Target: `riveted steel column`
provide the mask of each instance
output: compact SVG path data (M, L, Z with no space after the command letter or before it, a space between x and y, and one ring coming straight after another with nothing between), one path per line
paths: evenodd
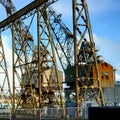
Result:
M76 96L77 111L77 119L80 119L80 107L79 92L79 87L78 82L79 84L78 77L78 50L77 35L77 30L76 32L77 27L76 12L77 1L75 0L72 1L73 9L73 28L74 42L74 52L75 66L75 82Z

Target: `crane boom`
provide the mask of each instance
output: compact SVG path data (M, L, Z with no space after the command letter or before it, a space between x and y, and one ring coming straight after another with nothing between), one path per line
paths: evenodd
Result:
M50 24L54 39L54 45L59 59L63 69L64 71L68 66L72 66L73 64L74 58L72 52L73 54L73 35L69 28L65 25L61 18L61 15L58 15L54 9L50 6L48 8L48 12Z
M36 10L34 9L40 6L44 3L46 3L47 7L48 6L53 3L59 0L48 0L50 1L46 0L38 0L34 1L28 5L26 6L22 9L18 11L16 11L16 10L12 2L13 1L9 1L5 0L7 1L1 0L0 2L6 9L6 13L7 11L8 18L7 18L4 20L0 22L0 31L4 31L6 29L10 27L10 23L16 20L16 19L20 19L18 18L23 17L22 19L23 19L27 18L23 15L30 16L31 16L31 14L35 13L32 11Z

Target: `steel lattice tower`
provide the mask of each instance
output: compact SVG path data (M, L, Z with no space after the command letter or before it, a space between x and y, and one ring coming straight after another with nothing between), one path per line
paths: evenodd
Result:
M80 106L82 101L85 101L87 93L88 91L90 95L91 93L91 97L95 97L95 98L100 105L104 105L104 102L102 90L100 81L99 72L97 64L97 59L95 45L93 38L92 30L89 16L88 9L87 5L85 0L73 0L72 5L73 3L73 25L74 43L74 50L75 62L75 82L76 94L77 112L77 117L80 118ZM97 82L98 86L94 88L94 84L91 83L91 79L94 80L94 78L90 78L91 76L92 68L91 70L93 63L95 66L97 77ZM83 75L79 75L79 70L82 69L83 74L81 73Z
M31 107L35 108L35 110L38 106L37 104L38 102L40 108L44 107L44 101L48 101L49 104L55 100L56 100L58 105L60 102L60 106L63 108L62 88L62 84L58 77L58 72L56 64L56 60L54 50L52 37L50 29L49 21L47 19L47 14L46 7L55 2L55 0L51 0L43 6L39 8L33 10L30 15L31 16L33 16L31 20L32 23L32 21L34 16L37 12L37 25L38 43L35 47L33 43L34 41L32 36L29 32L30 25L28 26L24 25L23 19L21 18L16 20L12 22L10 26L12 35L13 61L13 108L13 112L14 114L16 110L15 103L16 105L15 101L17 98L17 105L19 106L23 106L28 104L28 108L30 107L29 104L33 105ZM12 2L13 1L0 1L5 8L7 13L8 17L15 13L17 11L16 10ZM46 71L48 70L51 69L51 76L54 72L55 81L54 86L51 81L48 81L47 74L46 76ZM38 72L38 88L35 88L32 84L32 80L34 76L35 73L36 75L36 68ZM29 83L29 85L25 85L24 76L28 78L27 79ZM18 80L21 86L17 86L16 81ZM46 83L44 83L43 78L44 76L46 80L47 79ZM57 94L58 98L55 96L55 92L59 92ZM27 14L25 18L24 16L24 19L28 17L30 16ZM49 87L44 87L47 85ZM39 98L39 103L38 100L38 96ZM50 89L52 88L54 87L54 89ZM19 97L15 96L18 95Z
M0 83L0 96L2 100L4 98L5 99L3 103L2 101L1 104L4 104L4 102L8 104L9 105L11 103L12 99L11 89L9 77L8 72L6 58L5 56L3 44L1 34L0 37L0 76L1 76L0 80L1 78Z

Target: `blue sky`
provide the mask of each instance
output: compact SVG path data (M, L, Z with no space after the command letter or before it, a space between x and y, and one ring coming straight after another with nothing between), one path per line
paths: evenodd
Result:
M91 24L95 42L96 44L96 48L97 46L100 50L99 54L101 54L106 62L107 62L115 67L117 71L116 72L116 80L120 80L120 55L119 51L120 47L120 29L119 31L120 25L120 0L85 0L87 1L90 17ZM62 14L62 18L65 24L71 29L72 29L72 4L71 6L72 0L59 0L59 1L53 4L53 8L55 9L57 13L61 13ZM32 1L34 0L12 0L18 11L20 9ZM1 13L0 21L7 17L6 16L5 10L3 10ZM0 4L0 12L3 8L4 9Z

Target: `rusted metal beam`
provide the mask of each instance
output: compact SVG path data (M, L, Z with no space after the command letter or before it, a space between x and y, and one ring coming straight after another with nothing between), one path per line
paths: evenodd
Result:
M12 22L24 15L36 8L40 6L44 3L48 1L49 0L36 0L34 1L23 8L17 12L10 16L4 20L0 22L0 29L8 25Z

